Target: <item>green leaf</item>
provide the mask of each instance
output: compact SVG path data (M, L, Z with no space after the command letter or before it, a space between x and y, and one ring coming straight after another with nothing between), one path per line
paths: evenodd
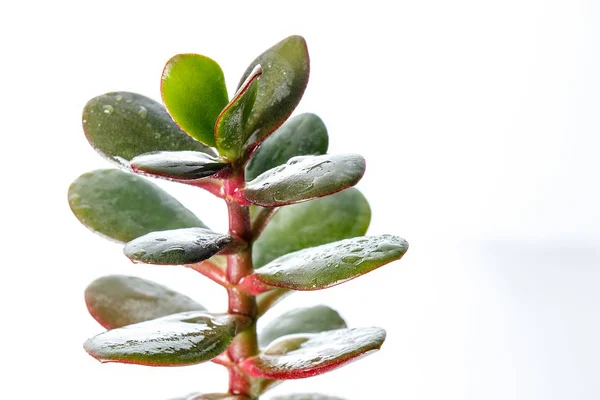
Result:
M230 164L222 159L216 158L201 152L183 151L179 152L155 152L140 155L131 160L131 167L136 172L140 172L173 179L186 180L195 180L211 176L227 168Z
M261 65L257 65L253 71L248 77L229 104L225 108L218 117L215 128L215 139L217 148L220 154L231 160L237 160L242 154L243 150L243 146L251 132L246 129L247 122L256 98L259 79L262 73Z
M259 342L261 347L265 347L276 339L288 335L300 333L316 333L338 329L347 327L345 322L341 317L338 312L326 306L321 305L317 306L292 310L280 316L264 328L259 335Z
M206 227L191 211L156 185L141 177L114 169L106 170L96 170L82 175L71 184L68 193L69 204L76 217L88 228L111 239L121 242L127 242L150 232L162 230L193 227Z
M129 160L140 154L156 151L179 151L188 150L214 154L213 150L190 137L177 126L162 104L144 96L138 94L126 92L114 92L95 97L85 105L82 116L83 122L83 129L90 144L103 156L122 167L129 168Z
M211 257L223 249L228 244L233 240L229 235L220 234L204 228L186 228L182 229L152 232L131 241L124 248L125 255L133 261L142 263L166 265L181 265L198 263Z
M343 154L341 155L302 156L293 157L285 164L267 171L248 183L242 193L243 197L251 203L266 207L273 207L291 204L329 195L355 185L363 176L365 169L365 161L362 156L354 154Z
M253 376L280 380L305 378L321 374L340 367L359 357L378 350L384 342L386 334L383 329L373 327L367 328L342 329L314 334L300 334L283 337L275 341L257 356L246 359L241 364L241 368Z
M327 153L328 143L327 129L320 118L314 114L306 113L291 118L287 121L262 143L253 156L246 168L246 179L251 180L268 170L276 167L285 163L291 158L295 156L308 155L319 155Z
M299 36L290 36L273 46L258 57L249 65L240 82L239 87L246 81L247 77L251 75L257 65L261 65L263 73L258 83L258 89L255 102L250 116L246 125L247 133L252 135L246 144L247 149L250 150L259 144L288 118L299 102L307 85L309 74L309 58L305 40Z
M337 285L362 275L390 262L400 259L408 249L408 243L400 237L389 235L357 237L306 249L285 255L276 259L242 280L241 285L247 290L255 294L277 287L295 290L318 290Z
M154 282L136 277L120 275L112 275L99 278L92 282L85 291L85 299L89 312L101 325L108 329L112 329L186 311L199 311L206 310L203 306L186 296Z
M368 202L358 189L350 188L333 195L281 208L275 214L253 246L253 265L258 268L283 255L306 248L364 235L368 228L371 216L371 212Z
M271 399L272 400L344 400L344 399L336 397L325 395L313 393L308 393L304 394L297 394L278 396Z
M85 350L95 358L102 362L116 362L154 366L178 366L195 364L210 360L224 351L235 337L237 331L248 323L248 318L238 315L214 315L198 311L192 311L172 315L107 331L88 340L84 345Z
M215 123L219 114L228 102L228 97L223 73L220 67L213 59L197 54L179 54L170 59L163 70L161 87L162 97L167 109L177 124L191 136L208 146L215 147L214 131Z

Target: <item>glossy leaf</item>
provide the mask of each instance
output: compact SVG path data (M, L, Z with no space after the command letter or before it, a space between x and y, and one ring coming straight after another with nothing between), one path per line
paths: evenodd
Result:
M345 328L347 327L345 322L341 317L338 312L326 306L320 305L314 307L297 309L289 311L280 316L265 327L261 332L259 336L260 347L264 347L275 340L283 336L300 333L316 333Z
M342 366L360 357L379 349L383 343L386 335L383 329L373 327L367 328L342 329L315 334L299 334L282 337L269 345L263 352L242 362L241 367L255 377L261 377L280 380L305 378L324 373Z
M408 249L408 243L400 237L388 235L352 238L302 250L279 257L247 277L241 282L244 288L253 293L261 293L273 287L277 287L295 290L318 290L337 285L362 275L390 262L400 259Z
M206 227L191 211L156 185L141 177L114 169L107 170L98 170L83 174L70 185L68 193L69 204L76 217L86 226L93 231L119 242L127 242L150 232L162 230L193 227Z
M291 118L280 127L269 137L264 141L256 151L246 168L246 179L251 180L268 170L284 164L291 158L295 156L308 155L321 155L327 153L328 143L327 129L320 118L314 114L306 113Z
M343 154L341 155L302 156L292 158L285 164L265 172L247 184L242 194L245 199L251 203L266 207L273 207L291 204L329 195L355 185L363 176L365 169L365 161L362 156L354 154Z
M289 395L277 396L270 400L344 400L344 399L336 397L325 395L313 393L305 393L303 394L293 394Z
M193 180L208 177L217 173L228 167L229 163L221 159L213 157L204 153L188 151L182 151L180 152L156 152L143 154L132 159L130 164L134 171L175 179L184 180Z
M84 348L92 356L102 362L116 362L156 366L175 366L195 364L210 360L225 350L234 338L238 329L247 324L248 318L237 315L214 315L199 311L192 311L172 315L111 330L100 334L86 341Z
M215 154L212 150L189 136L177 126L162 104L142 95L126 92L113 92L96 97L89 101L84 108L82 118L84 131L89 142L101 155L123 167L129 168L129 160L141 154L156 151L178 151L189 150Z
M142 263L166 265L178 265L198 263L211 257L221 250L233 240L229 235L220 234L204 228L187 228L174 230L152 232L127 243L124 249L125 255L133 261Z
M261 65L257 65L230 102L221 113L218 118L215 127L215 136L216 146L220 154L232 160L238 159L242 154L243 150L243 146L251 132L247 131L247 122L256 99L259 78L262 73Z
M218 116L228 102L228 97L223 73L220 67L213 59L197 54L179 54L170 59L165 66L162 77L161 91L163 100L169 113L181 128L191 136L208 146L215 147L214 132L214 127Z
M90 314L103 326L108 329L113 329L177 313L189 311L199 311L206 310L203 306L186 296L154 282L136 277L120 275L112 275L98 278L88 286L85 292L85 300Z
M309 58L305 40L299 36L290 36L273 46L258 57L249 65L240 82L240 88L257 65L262 66L262 76L258 82L258 89L253 108L246 125L247 134L251 136L246 145L247 149L251 149L259 144L288 118L299 102L307 85L309 74Z
M253 262L256 269L277 258L295 251L336 241L364 235L367 231L370 222L371 212L368 202L357 188L349 188L336 194L293 205L280 208L272 218L253 246Z

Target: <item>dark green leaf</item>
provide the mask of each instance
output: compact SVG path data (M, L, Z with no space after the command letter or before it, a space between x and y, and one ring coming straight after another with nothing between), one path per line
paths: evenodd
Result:
M83 128L89 142L102 155L123 167L129 168L129 160L140 154L156 151L180 151L187 150L204 152L208 154L215 154L212 150L189 136L178 127L167 112L163 105L149 98L138 94L126 92L115 92L105 94L94 98L87 103L83 111Z
M369 225L371 214L369 204L359 190L354 187L332 195L298 204L287 206L278 210L253 246L253 261L255 268L259 268L278 257L295 251L336 241L364 235Z
M246 168L246 179L251 180L266 171L276 167L285 163L291 158L295 156L308 155L319 155L327 153L328 143L328 137L326 127L320 118L314 114L306 113L291 118L287 121L262 143L253 156Z
M308 393L304 394L296 394L280 396L275 397L270 400L343 400L345 399L330 396L313 393Z
M300 334L283 337L275 341L259 355L245 360L241 363L241 367L255 377L261 377L280 380L305 378L324 373L342 366L357 358L379 349L383 343L386 335L383 329L373 327L369 328L341 329L315 334Z
M68 198L71 209L77 218L86 226L93 231L120 242L127 242L150 232L162 230L193 227L206 227L191 211L156 185L141 177L114 169L98 170L83 174L69 186Z
M85 292L85 300L90 314L103 326L108 329L112 329L186 311L199 311L206 310L203 306L186 296L157 283L136 277L119 275L111 275L97 279L89 285Z
M247 184L242 194L244 198L253 204L268 207L273 207L291 204L329 195L355 185L363 176L365 169L365 161L362 156L354 154L343 154L341 155L302 156L292 158L285 164L265 172Z
M213 175L229 166L227 162L200 152L184 151L179 152L157 152L149 153L138 156L131 160L131 166L135 172L142 172L163 177L182 180L192 180L204 178Z
M272 47L255 59L246 70L240 82L240 88L257 65L261 65L263 73L258 83L258 90L253 109L246 125L247 133L252 135L246 144L247 149L251 149L262 141L287 119L299 102L307 85L309 74L309 58L305 40L299 36L290 36Z
M213 59L197 54L179 54L170 59L165 66L162 77L161 91L163 100L170 114L180 127L190 135L206 145L215 147L214 131L215 123L219 114L228 102L228 97L223 73L220 67Z
M259 336L259 340L261 347L265 347L276 339L283 336L300 333L316 333L338 329L347 327L345 322L338 313L338 312L326 306L320 305L317 306L292 310L280 316L265 327L261 332Z
M216 146L220 154L231 160L236 160L242 155L243 147L251 132L247 131L247 121L255 101L257 93L259 78L263 72L261 68L258 64L231 101L220 114L217 120L215 128L215 136Z
M209 258L216 254L233 240L229 235L220 234L204 228L187 228L173 230L152 232L133 240L126 245L124 249L125 255L133 261L144 263L166 265L177 265L192 264L200 262Z
M400 259L408 249L408 243L400 237L388 235L352 238L302 250L280 257L254 272L243 280L241 284L249 291L253 293L261 293L273 287L277 287L295 290L318 290L337 285L362 275L390 262Z
M204 312L192 311L172 315L107 331L88 340L84 346L85 350L96 359L103 362L116 362L154 366L175 366L197 364L214 358L226 349L235 336L238 328L248 323L247 318L237 315L212 315Z

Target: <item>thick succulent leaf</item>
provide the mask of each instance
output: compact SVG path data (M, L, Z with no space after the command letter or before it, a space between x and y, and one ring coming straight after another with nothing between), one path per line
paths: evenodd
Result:
M215 393L211 394L203 394L195 393L184 397L172 399L173 400L248 400L248 397L229 394L219 394Z
M124 249L125 255L133 261L142 263L166 265L177 265L192 264L200 262L209 258L216 254L233 240L229 235L220 234L204 228L187 228L173 230L152 232L133 240L126 245Z
M253 293L260 293L275 287L297 290L318 290L337 285L362 275L390 262L400 259L408 249L408 243L400 237L389 235L361 237L348 239L298 251L278 258L261 268L242 280L241 284L247 290Z
M199 311L206 310L203 306L186 296L154 282L136 277L120 275L112 275L99 278L92 282L85 291L85 301L91 315L103 326L108 329L112 329L186 311Z
M293 394L289 395L277 396L270 400L345 400L341 398L325 395L313 393L305 393L301 394Z
M251 132L246 129L248 118L249 117L256 99L259 78L262 73L261 65L257 65L230 102L221 113L218 118L215 127L215 138L216 146L220 154L232 160L238 159L242 154L243 150L243 146Z
M355 185L363 176L365 169L365 161L362 156L354 154L342 154L340 155L300 156L291 158L286 164L267 171L248 183L242 194L245 199L251 203L266 207L273 207L291 204L329 195Z
M253 265L258 268L275 259L286 254L303 249L354 237L365 235L370 222L371 212L368 202L358 189L350 188L336 194L293 205L280 208L273 217L253 246Z
M367 328L342 329L314 334L299 334L282 337L269 345L263 352L242 362L241 367L255 377L261 377L280 380L305 378L321 374L342 366L357 358L379 349L383 343L386 335L383 329L373 327Z
M138 94L126 92L113 92L96 97L89 101L84 108L82 118L84 131L89 142L100 154L123 167L129 167L129 161L134 157L141 154L156 151L178 151L189 150L214 154L213 150L190 137L177 126L162 104L144 96Z
M192 180L204 178L215 174L227 168L230 164L222 159L216 158L201 152L184 151L178 152L154 152L140 155L132 159L130 164L134 171L180 180Z
M247 149L251 149L262 141L287 119L299 102L307 85L309 74L309 58L305 40L299 36L290 36L273 46L258 57L249 65L240 82L240 88L257 65L262 66L262 76L258 83L258 89L253 108L246 125L246 130L251 136L246 145Z
M116 362L156 366L175 366L196 364L214 358L226 349L236 335L238 328L248 323L247 318L237 315L212 315L208 313L197 311L192 311L172 315L107 331L88 340L84 346L85 350L96 359L103 362Z
M253 156L246 168L246 179L251 180L268 170L276 167L285 163L291 158L295 156L308 155L321 155L327 153L328 143L328 137L327 130L322 120L316 114L304 113L291 118L287 121L262 143Z
M93 231L119 242L127 242L150 232L162 230L193 227L206 227L191 211L156 185L141 177L114 169L107 170L98 170L83 174L70 185L68 193L69 204L76 217L86 226Z
M264 347L275 340L283 336L300 333L316 333L345 328L347 327L346 323L341 317L338 312L324 305L313 306L315 307L297 309L289 311L280 316L265 327L261 332L259 336L260 347Z
M214 132L214 127L218 116L228 102L228 97L223 73L220 67L213 59L197 54L179 54L170 59L165 66L162 76L161 91L163 100L168 111L179 126L191 136L208 146L215 147Z

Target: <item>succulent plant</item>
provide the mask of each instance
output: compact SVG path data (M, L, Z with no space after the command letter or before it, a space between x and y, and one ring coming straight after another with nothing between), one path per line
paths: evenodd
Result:
M365 173L365 160L358 154L327 155L328 133L321 119L310 112L289 118L302 96L309 78L309 56L304 38L292 35L271 47L253 61L244 74L234 95L229 99L221 67L210 58L195 54L179 54L168 61L162 74L161 89L164 106L144 96L127 92L112 92L91 99L83 109L83 127L88 141L98 152L121 168L91 171L80 176L69 188L68 199L73 213L88 228L112 240L123 243L125 256L137 263L184 266L201 273L227 290L229 302L226 313L211 313L194 300L157 283L136 277L115 275L98 278L85 291L86 304L92 316L107 330L86 341L84 349L97 360L153 366L180 366L212 361L229 369L229 388L222 394L193 394L186 399L257 399L270 388L284 380L306 378L338 368L359 357L379 349L385 338L385 330L375 327L349 328L338 313L325 305L294 310L282 315L257 334L257 320L286 295L294 291L320 290L348 281L402 257L409 247L405 240L393 235L365 236L370 220L370 208L364 196L354 186ZM145 177L166 179L207 190L225 201L229 216L229 232L215 233L183 205ZM293 394L276 399L335 400L330 396L314 394Z

